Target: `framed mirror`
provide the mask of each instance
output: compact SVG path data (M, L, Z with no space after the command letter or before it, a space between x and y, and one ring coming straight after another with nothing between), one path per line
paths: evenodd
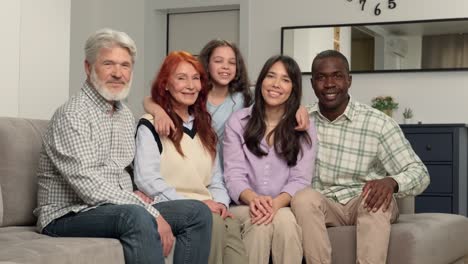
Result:
M317 53L327 49L333 49L338 50L348 58L352 73L394 72L441 71L468 70L468 18L458 18L454 19L426 20L394 22L329 25L286 27L281 27L281 53L293 57L298 63L304 74L310 74L311 61Z

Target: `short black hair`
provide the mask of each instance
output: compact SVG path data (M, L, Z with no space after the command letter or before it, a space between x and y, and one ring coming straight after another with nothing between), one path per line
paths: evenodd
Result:
M314 69L316 68L316 64L317 64L319 60L326 58L335 57L333 58L338 58L342 60L345 66L347 73L348 75L350 72L349 63L347 59L343 54L338 51L334 50L326 50L317 54L315 58L313 60L311 68L312 75L314 75Z

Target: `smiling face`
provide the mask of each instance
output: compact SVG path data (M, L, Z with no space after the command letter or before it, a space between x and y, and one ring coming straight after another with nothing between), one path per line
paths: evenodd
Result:
M132 76L132 71L133 65L131 56L127 49L117 46L109 48L101 48L97 56L95 63L91 65L89 62L85 61L85 70L91 83L98 92L108 101L116 101L124 99L128 95L131 84Z
M335 57L326 57L318 60L314 65L313 73L311 81L315 94L318 99L321 113L330 120L334 120L344 112L347 106L349 99L348 91L352 82L352 78L346 69L345 63L341 58Z
M168 80L167 89L171 95L173 99L173 105L176 110L188 111L188 107L194 104L198 97L198 95L201 89L200 73L195 69L193 65L183 60L170 75Z
M261 87L262 96L264 99L266 107L274 108L279 107L284 107L285 102L286 102L291 94L292 88L292 82L283 63L280 60L271 66L262 82L262 89Z
M209 73L212 83L216 86L227 87L231 81L235 78L236 74L236 57L234 52L232 48L228 46L221 46L214 49L209 59Z

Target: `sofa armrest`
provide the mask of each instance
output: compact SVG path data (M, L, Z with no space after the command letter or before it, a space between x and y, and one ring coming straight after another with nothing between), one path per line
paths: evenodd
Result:
M415 210L415 204L414 206L415 201L414 196L407 196L409 197L400 198L396 199L400 214L414 214Z

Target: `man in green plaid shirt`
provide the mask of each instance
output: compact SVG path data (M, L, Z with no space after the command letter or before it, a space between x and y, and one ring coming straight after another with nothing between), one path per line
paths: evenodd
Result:
M396 122L385 114L366 105L353 101L348 92L353 78L349 73L349 65L346 57L337 51L327 50L317 55L312 64L312 85L319 102L311 110L318 133L318 150L315 175L312 181L312 187L297 193L292 202L292 209L303 232L303 242L304 252L307 263L331 263L331 248L326 227L348 225L357 225L357 263L386 263L391 225L398 217L398 208L394 197L414 196L420 194L428 185L430 180L427 169L413 150Z

